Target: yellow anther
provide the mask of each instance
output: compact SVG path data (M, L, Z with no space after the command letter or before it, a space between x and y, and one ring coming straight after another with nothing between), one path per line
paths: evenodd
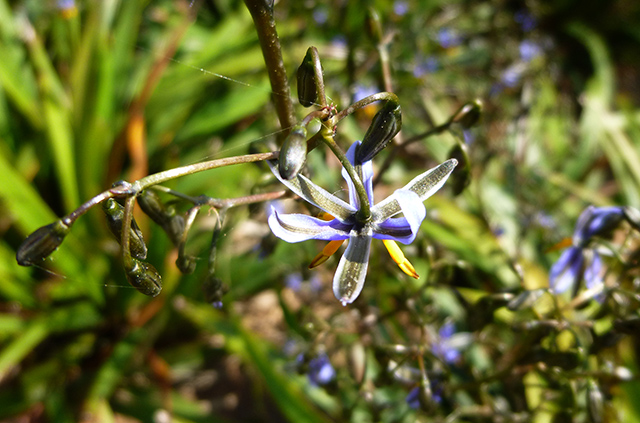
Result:
M330 221L334 219L334 215L333 217L331 214L324 212L320 212L317 217L322 220L326 221Z
M337 251L344 241L345 240L337 240L335 241L331 241L323 248L322 252L317 255L311 262L308 267L310 270L324 263Z
M391 257L397 264L404 273L416 279L420 278L415 269L411 263L406 258L401 250L398 246L396 242L392 240L382 240L389 253Z

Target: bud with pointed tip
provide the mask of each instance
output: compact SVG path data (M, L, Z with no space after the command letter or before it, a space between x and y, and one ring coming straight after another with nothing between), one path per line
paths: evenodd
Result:
M207 302L212 304L216 308L222 308L222 298L227 291L228 293L229 287L225 284L218 278L214 277L213 275L209 275L205 281L203 285L204 295Z
M450 118L450 123L456 123L460 125L466 129L473 127L479 120L482 114L483 108L482 102L478 99L474 100L474 101L466 103L458 109L454 115Z
M307 132L305 127L297 124L286 138L280 150L279 159L279 172L281 177L286 180L290 180L297 176L306 161L307 147Z
M387 101L376 114L362 141L362 143L356 152L356 163L362 163L367 162L377 155L383 149L384 149L400 130L402 126L402 115L400 105L394 101Z
M24 266L30 266L42 261L59 247L70 230L70 226L66 225L61 219L48 225L41 227L29 235L22 243L19 247L16 253L16 259L19 265Z
M138 203L145 214L146 214L157 224L163 229L171 241L176 246L180 244L185 227L185 221L183 216L176 213L174 206L166 206L161 200L157 193L152 190L144 190L137 198Z
M590 422L595 423L602 423L604 416L604 398L603 394L598 385L593 379L590 379L587 384L587 412Z
M124 217L124 207L113 198L108 198L103 204L103 210L107 218L107 223L110 231L118 241L120 244L122 237L122 232ZM130 230L129 248L133 257L142 260L147 257L147 248L144 241L143 235L136 222L132 219Z
M313 51L316 47L309 47L303 60L297 71L297 87L299 103L304 107L309 107L318 102L318 86L319 81L317 81L313 57Z
M465 144L457 143L449 153L449 157L458 160L459 165L455 168L450 177L449 184L451 184L454 196L461 194L471 181L471 169L468 154L467 147Z
M130 268L125 266L126 277L129 283L140 292L148 296L155 297L161 292L162 288L161 277L157 270L149 263L134 259L132 259Z

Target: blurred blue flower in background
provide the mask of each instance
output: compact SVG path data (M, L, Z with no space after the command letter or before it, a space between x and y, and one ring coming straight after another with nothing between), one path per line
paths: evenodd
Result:
M398 0L394 2L393 9L394 13L399 16L403 16L409 11L409 7L408 2L399 0Z
M429 56L414 66L413 75L416 77L420 77L425 75L431 73L435 72L440 69L440 62L438 58L433 56Z
M303 278L302 274L299 272L295 272L290 274L285 277L285 286L296 292L300 290L301 286L302 286Z
M521 27L524 32L528 32L534 29L537 25L537 21L535 17L531 13L526 10L522 10L515 13L514 18L515 21L520 24Z
M589 243L594 236L602 236L606 235L619 225L624 218L624 213L622 207L605 207L597 208L590 205L580 216L576 225L572 241L572 245L563 252L560 257L553 265L550 270L550 287L553 292L558 293L564 292L570 288L576 289L579 282L583 277L588 290L603 283L602 276L603 263L599 253L593 249L587 248Z
M450 28L443 28L438 31L437 36L437 40L441 47L446 48L450 48L455 47L460 45L462 41L462 37L457 30Z
M442 325L438 333L438 339L432 346L432 353L447 363L453 363L458 360L461 354L460 352L470 341L470 337L468 333L460 333L456 334L456 328L454 322L447 322Z
M533 41L529 40L523 40L519 46L519 51L520 57L523 61L528 62L542 55L542 50L541 46L537 43Z
M326 354L322 354L312 359L311 359L308 365L308 371L307 375L310 382L316 386L322 386L328 384L333 381L336 375L336 372L334 368L331 364L327 355Z

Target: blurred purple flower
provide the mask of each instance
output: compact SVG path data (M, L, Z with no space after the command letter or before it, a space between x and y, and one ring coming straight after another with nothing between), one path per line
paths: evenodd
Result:
M542 49L540 45L530 40L525 40L520 43L519 48L520 57L523 61L528 62L542 55Z
M349 204L315 184L302 174L291 180L282 180L276 166L271 163L273 173L285 186L305 200L334 217L328 221L302 214L281 214L273 210L267 221L274 235L288 242L293 243L314 239L329 241L349 240L349 244L338 265L333 282L333 290L336 297L344 305L351 303L358 297L364 285L367 271L372 239L391 240L407 244L413 242L420 226L427 214L423 202L441 188L457 164L456 160L451 159L416 177L404 187L397 190L383 201L373 205L373 167L370 160L360 165L363 184L371 207L371 219L366 222L359 222L356 217L361 206L354 184L343 167L342 174L349 188ZM351 163L355 163L356 148L362 143L356 140L345 154ZM404 217L394 218L402 212Z
M521 62L508 67L500 76L500 81L501 85L509 88L513 88L518 85L526 69Z
M295 272L286 276L285 281L285 286L296 292L299 291L302 285L303 279L302 274L299 272Z
M537 23L536 18L527 11L522 9L514 14L514 20L519 23L521 27L524 32L528 32L532 30L536 27Z
M320 25L325 24L328 20L328 13L326 9L324 8L315 8L313 12L313 18L316 23Z
M456 331L455 325L451 322L446 322L440 329L438 333L438 340L432 347L432 353L445 362L450 363L457 361L460 356L460 349L462 345L457 345L459 343L453 342Z
M420 386L415 386L409 393L406 398L406 401L409 407L416 410L420 408L420 403L419 399L420 391Z
M356 85L353 95L353 102L356 102L371 95L378 93L379 91L376 87L370 86Z
M68 10L75 9L76 5L74 0L58 0L56 3L57 8L62 11L66 11Z
M415 66L413 71L413 75L418 78L426 74L432 73L437 71L440 67L440 62L435 56L429 56Z
M597 208L589 205L580 216L576 224L572 241L573 245L565 250L551 268L549 277L551 290L555 293L561 293L571 288L576 289L579 282L584 278L587 289L591 289L603 283L602 276L603 262L598 252L587 247L593 236L605 235L619 225L624 217L623 207L605 207Z
M308 367L308 373L307 373L309 380L313 385L320 386L325 385L333 381L336 375L336 371L331 364L327 355L326 354L322 354L310 360Z
M460 34L455 29L449 28L443 28L438 31L437 36L438 43L444 48L450 48L455 47L461 44L462 38Z
M406 401L409 407L415 410L420 409L420 394L421 386L416 386L409 392L406 398ZM434 379L430 379L431 397L432 401L438 404L442 402L442 387L440 382Z
M408 2L399 0L398 0L394 2L393 9L395 14L399 16L403 16L409 11L409 7Z

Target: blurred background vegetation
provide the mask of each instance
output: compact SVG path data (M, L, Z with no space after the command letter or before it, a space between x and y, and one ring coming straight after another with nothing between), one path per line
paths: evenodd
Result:
M336 259L311 272L306 267L322 246L314 241L293 245L275 239L266 225L265 207L237 208L227 214L215 273L230 287L219 310L205 301L206 248L216 223L214 214L201 213L186 247L203 262L192 275L181 275L174 264L177 254L165 234L142 215L136 216L149 245L149 259L163 276L163 294L151 300L126 284L116 242L109 234L101 210L93 210L77 222L70 236L41 268L22 268L15 263L15 249L30 232L66 214L119 179L132 181L153 172L208 159L245 154L258 143L273 143L278 131L266 70L251 17L241 2L229 0L181 1L175 0L0 0L0 420L22 422L386 421L532 421L537 422L640 421L637 320L637 267L610 274L629 287L629 296L579 301L537 290L548 287L548 270L560 253L552 247L572 234L576 219L587 205L640 205L640 24L640 3L630 0L605 2L431 1L277 1L274 10L290 80L309 45L319 48L328 94L340 110L365 94L384 90L378 50L365 29L367 7L375 7L381 19L395 91L403 108L403 135L406 139L444 122L465 102L481 98L485 112L477 127L434 135L398 154L379 184L379 199L447 156L459 137L469 150L471 184L457 197L449 186L427 201L428 216L415 243L403 249L422 277L416 281L399 272L379 243L374 243L366 287L355 304L343 308L330 290ZM266 167L244 164L185 177L166 185L182 192L226 199L281 188L265 179ZM320 147L307 157L313 180L331 191L341 190L339 168ZM364 135L375 110L364 109L340 124L336 140L345 148ZM633 252L638 239L626 232L625 242ZM284 207L304 207L288 199Z

